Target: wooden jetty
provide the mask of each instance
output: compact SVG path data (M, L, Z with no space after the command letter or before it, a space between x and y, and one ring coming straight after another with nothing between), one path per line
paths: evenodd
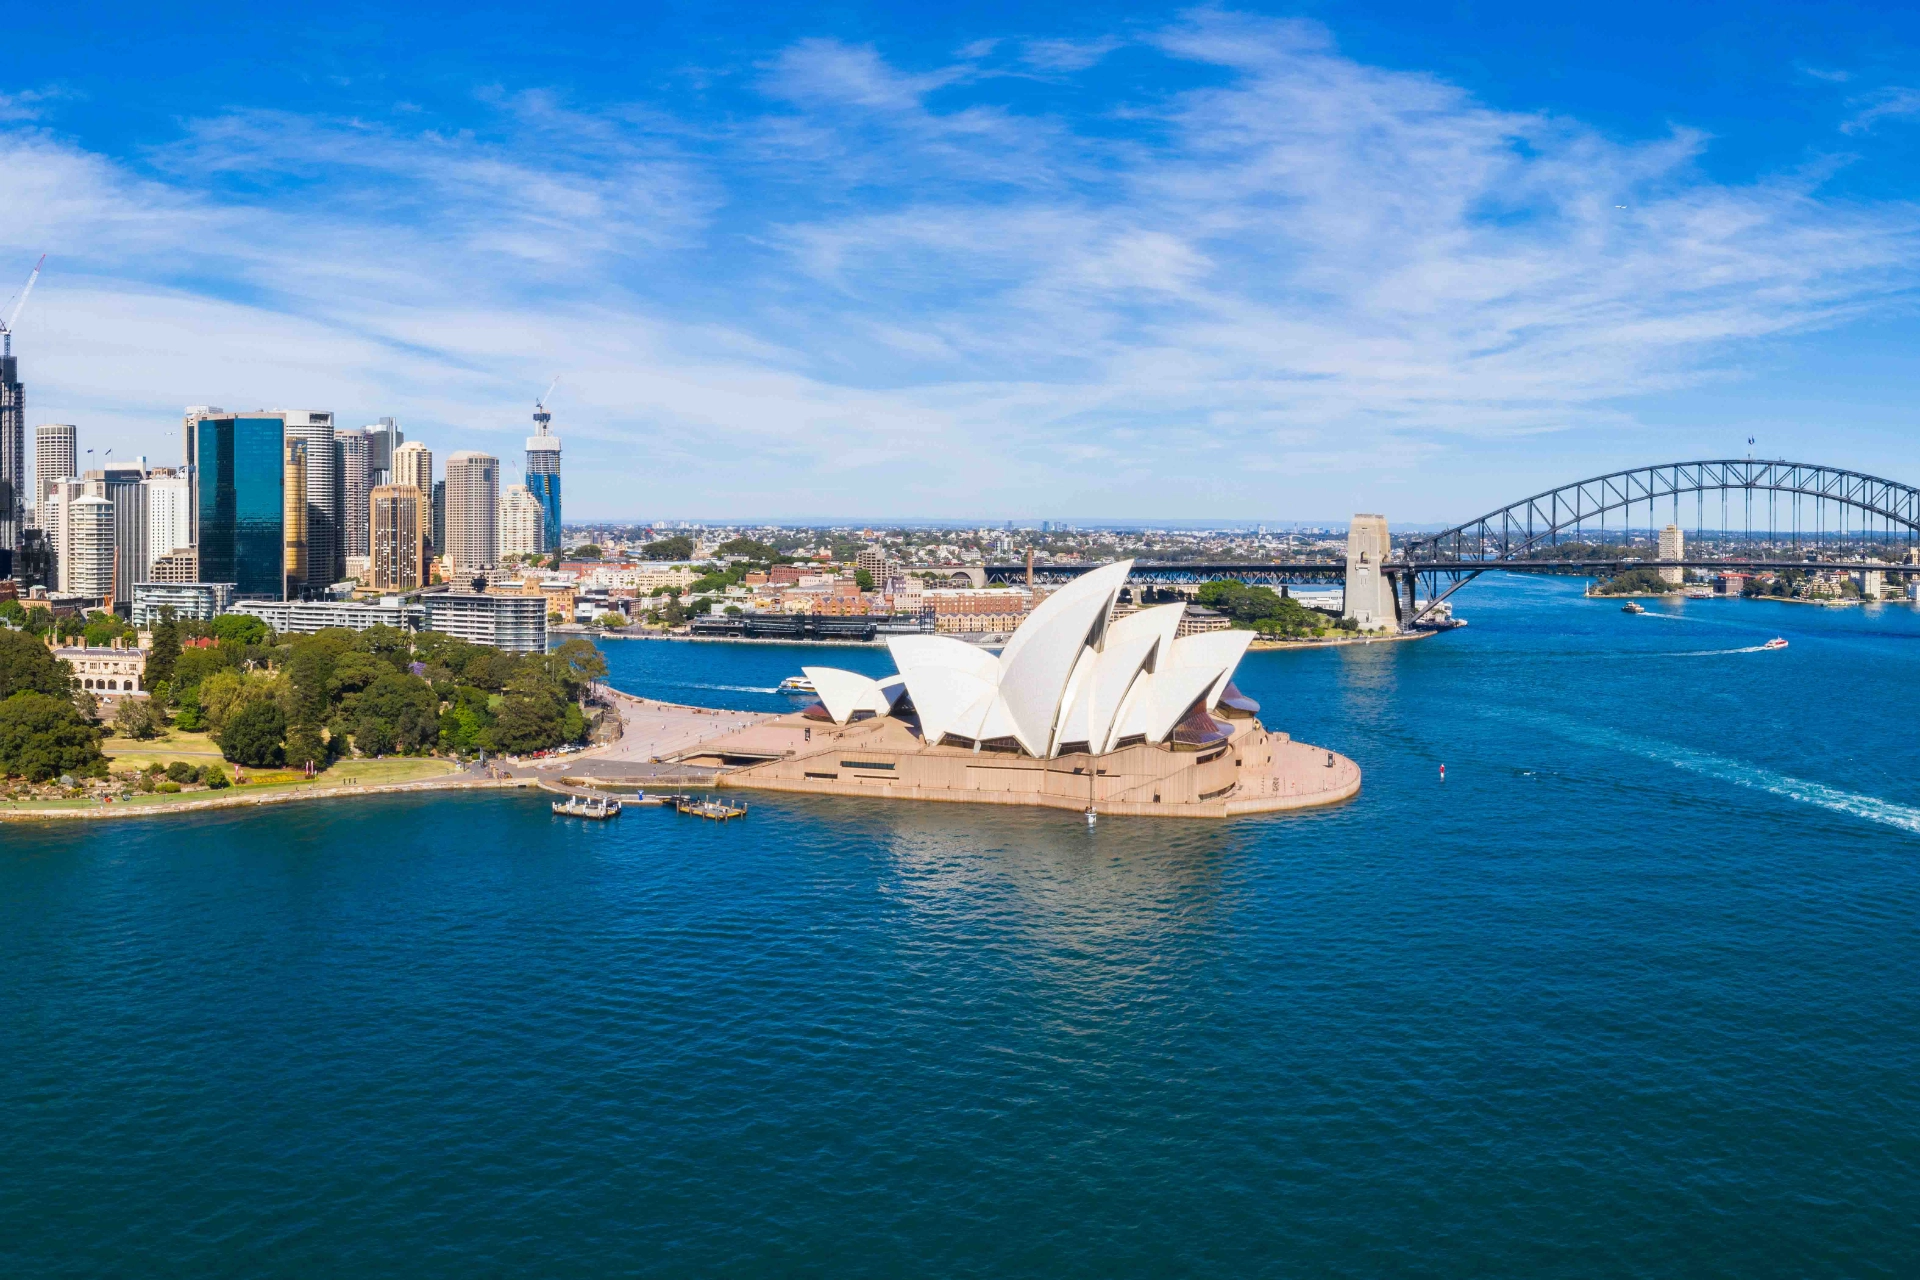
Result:
M748 810L745 804L736 805L709 797L697 801L690 795L677 800L676 809L681 814L722 821L746 816Z

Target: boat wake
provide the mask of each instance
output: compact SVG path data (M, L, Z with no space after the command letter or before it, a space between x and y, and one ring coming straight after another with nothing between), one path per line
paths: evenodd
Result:
M680 688L772 694L779 691L773 687L743 686L727 684L693 683L681 683L674 686Z
M1585 744L1626 753L1717 780L1920 835L1920 808L1779 773L1737 760L1648 738L1643 738L1556 716L1531 717L1553 732Z
M1640 655L1641 656L1674 657L1716 656L1765 652L1770 647L1764 644L1750 646L1698 651L1684 651L1666 654Z

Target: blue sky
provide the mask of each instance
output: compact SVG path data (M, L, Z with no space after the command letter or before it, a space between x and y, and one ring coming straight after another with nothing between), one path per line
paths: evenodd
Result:
M333 6L285 15L262 6L10 8L0 61L0 295L50 255L17 337L31 420L79 422L86 446L173 461L183 404L330 408L348 423L390 414L438 451L486 447L516 463L532 400L556 373L570 516L1331 520L1374 509L1406 522L1464 518L1540 488L1619 465L1760 450L1920 481L1912 408L1920 247L1920 16L1864 6L1610 5L1546 16L1519 4L1155 8L1005 4L939 7L677 5L552 11Z

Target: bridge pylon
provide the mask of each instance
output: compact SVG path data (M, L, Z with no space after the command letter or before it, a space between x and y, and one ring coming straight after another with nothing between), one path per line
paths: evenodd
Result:
M1394 584L1386 570L1390 549L1387 518L1378 514L1355 514L1350 524L1347 545L1343 616L1355 621L1361 630L1392 630L1400 626Z

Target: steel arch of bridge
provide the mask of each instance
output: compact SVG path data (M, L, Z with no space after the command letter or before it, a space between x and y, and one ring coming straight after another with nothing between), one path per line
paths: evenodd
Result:
M1649 532L1656 526L1656 505L1671 502L1675 524L1680 524L1679 499L1684 495L1743 494L1743 535L1753 536L1754 494L1770 495L1765 533L1776 538L1774 495L1810 498L1878 518L1890 530L1896 526L1905 531L1910 549L1920 537L1920 489L1879 477L1817 464L1751 459L1724 459L1650 465L1591 478L1537 494L1430 537L1409 539L1397 563L1392 565L1406 597L1402 620L1410 624L1484 570L1540 563L1535 553L1559 542L1570 529L1578 531L1614 512L1623 512L1629 529L1635 507L1646 506ZM1428 581L1427 604L1417 606L1415 582L1419 577ZM1799 538L1797 502L1791 534ZM1715 532L1731 534L1725 518ZM1441 591L1439 582L1444 575L1453 584ZM1701 511L1694 527L1705 525Z
M1548 490L1427 538L1407 540L1404 561L1412 567L1439 561L1485 561L1493 564L1527 558L1539 548L1557 543L1566 532L1620 511L1630 519L1635 506L1646 506L1652 528L1654 507L1664 499L1673 502L1677 520L1679 497L1716 491L1809 497L1867 513L1905 529L1910 539L1920 536L1920 489L1870 475L1815 464L1747 459L1667 463L1612 473ZM1752 532L1750 508L1746 514L1746 530ZM1775 531L1770 511L1767 531Z

